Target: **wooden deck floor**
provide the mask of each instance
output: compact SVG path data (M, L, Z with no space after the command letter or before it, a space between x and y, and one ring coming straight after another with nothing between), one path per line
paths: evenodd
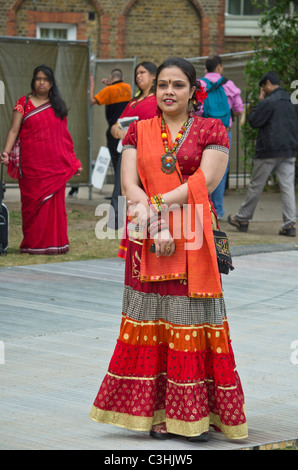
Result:
M293 342L298 340L297 316L298 284L298 251L237 256L234 261L237 269L224 279L225 298L236 360L245 393L249 432L248 438L242 441L228 441L221 434L211 433L210 442L203 444L190 443L181 438L163 442L153 442L149 435L91 422L89 412L113 351L119 328L122 298L124 263L117 259L43 265L0 269L0 391L1 395L0 418L0 449L99 450L110 452L117 450L166 450L173 451L257 449L273 444L277 447L295 442L298 437L298 399L298 365Z

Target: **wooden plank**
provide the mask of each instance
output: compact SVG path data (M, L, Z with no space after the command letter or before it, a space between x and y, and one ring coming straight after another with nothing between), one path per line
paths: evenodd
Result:
M178 437L171 441L153 442L147 433L138 433L120 428L94 423L89 419L89 413L100 384L106 372L119 333L124 273L124 262L117 260L99 260L1 269L0 338L5 347L5 363L0 365L1 420L0 435L0 449L100 449L110 452L118 450L167 450L176 451L249 449L295 441L298 437L297 424L298 409L297 396L297 365L291 362L291 341L298 340L297 323L297 306L298 253L294 251L235 257L236 270L223 280L229 322L238 369L245 393L249 430L248 438L241 441L230 441L220 434L212 432L209 443L194 444Z

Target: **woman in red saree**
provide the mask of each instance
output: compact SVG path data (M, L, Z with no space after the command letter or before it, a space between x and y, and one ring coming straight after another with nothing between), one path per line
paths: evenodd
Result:
M221 179L227 165L229 141L226 131L219 120L202 118L188 113L188 105L196 93L196 73L191 63L181 59L173 58L166 61L158 68L156 96L162 115L149 120L132 123L124 142L122 178L124 191L130 204L130 212L137 215L128 227L130 235L126 260L122 320L119 338L107 372L94 402L90 415L93 420L141 431L149 430L152 437L162 439L183 436L192 441L207 441L210 426L224 433L229 439L247 438L247 428L242 387L235 364L213 237L210 195Z
M81 172L81 165L74 152L72 139L67 128L67 109L59 94L53 73L49 66L43 66L36 67L31 84L32 93L19 99L15 105L11 127L7 137L1 161L8 165L8 174L12 177L18 179L21 194L22 212L23 239L20 249L22 253L49 255L69 252L69 243L67 231L67 217L65 203L65 191L67 181L73 176ZM18 134L20 139L21 156L10 155Z
M120 118L138 118L138 120L149 119L153 117L157 114L157 104L155 95L153 90L155 77L157 68L155 64L147 61L144 61L137 65L134 72L135 78L135 84L138 88L138 91L136 95L127 105L120 116ZM119 225L118 202L118 197L121 196L121 183L120 179L121 167L121 155L118 162L118 170L116 174L116 181L112 197L111 205L114 210L109 213L109 217L107 225L108 227L117 229L123 225L123 221ZM114 138L123 140L127 132L127 130L122 129L117 121L111 128L111 132ZM126 243L127 239L126 224L125 221L122 239L119 247L118 256L125 259L126 252L127 248Z

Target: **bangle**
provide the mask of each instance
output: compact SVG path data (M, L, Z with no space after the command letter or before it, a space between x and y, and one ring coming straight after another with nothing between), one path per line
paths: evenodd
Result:
M162 194L158 193L160 194L154 196L154 198L158 205L161 211L163 211L167 210L168 207L167 206L165 203L164 199L162 195Z
M152 216L151 214L147 221L147 227L149 230L150 225L154 222L158 220L160 220L161 216L161 214L159 213L154 213Z
M159 208L154 199L154 197L151 197L150 199L149 197L147 201L150 208L155 214L158 214L160 212Z
M163 211L166 211L168 208L162 196L163 195L159 193L158 195L150 196L152 197L148 198L148 203L149 205L155 213L159 213Z
M151 218L150 222L150 226L148 223L148 231L152 238L153 237L156 235L156 234L164 229L167 229L168 227L167 223L162 218L158 217L153 217L153 221Z
M165 224L162 224L156 228L151 230L150 233L151 238L154 238L155 235L163 230L168 229L168 228L167 224L163 223Z

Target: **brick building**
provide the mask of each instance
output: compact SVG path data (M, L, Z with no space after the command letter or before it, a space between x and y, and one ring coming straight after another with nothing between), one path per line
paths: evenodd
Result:
M198 57L216 53L220 54L245 50L249 50L252 34L258 34L256 15L250 0L178 0L172 0L168 2L156 0L0 0L0 36L34 37L83 40L90 38L93 56L103 59L118 59L137 56L139 61L150 60L158 63L166 57L173 55L184 57Z

